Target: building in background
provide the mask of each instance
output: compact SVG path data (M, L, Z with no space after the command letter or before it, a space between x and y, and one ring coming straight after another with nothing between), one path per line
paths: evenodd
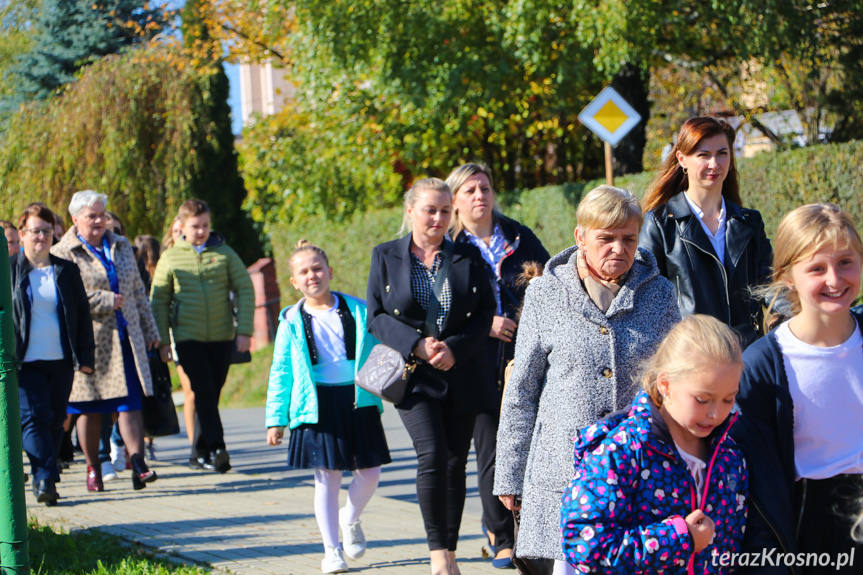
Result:
M284 78L284 71L268 63L262 64L240 64L239 73L241 97L241 108L242 126L247 126L254 121L254 115L271 115L280 111L288 99L292 98L295 92L295 87Z

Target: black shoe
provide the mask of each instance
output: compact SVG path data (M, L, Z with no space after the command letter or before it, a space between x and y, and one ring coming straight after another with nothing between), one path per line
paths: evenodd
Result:
M157 476L155 471L149 469L145 462L143 457L139 454L136 455L131 457L130 461L132 470L133 488L135 490L139 490L145 488L147 483L157 480Z
M232 468L227 451L224 449L217 449L214 456L213 463L213 467L216 472L224 474Z
M191 469L212 471L216 469L215 468L209 457L189 457L189 466Z
M49 480L43 480L38 482L34 481L32 489L38 503L44 503L48 506L56 505L58 497L54 484Z

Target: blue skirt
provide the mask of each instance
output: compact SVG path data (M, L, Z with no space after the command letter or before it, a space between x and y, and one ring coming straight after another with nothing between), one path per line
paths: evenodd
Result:
M119 412L138 411L142 409L142 402L143 392L135 363L134 356L128 337L121 341L125 378L127 390L127 396L109 399L78 402L69 402L67 409L67 414L85 414L94 413L105 414Z
M354 408L355 390L354 385L328 386L318 385L316 389L318 400L318 424L304 424L291 431L288 447L288 467L292 469L312 469L351 470L373 468L391 462L387 443L377 406Z

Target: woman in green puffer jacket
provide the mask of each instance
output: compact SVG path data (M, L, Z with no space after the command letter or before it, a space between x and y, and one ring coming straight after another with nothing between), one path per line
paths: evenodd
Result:
M253 331L254 295L253 287L245 265L219 234L211 231L209 207L203 200L191 199L182 204L178 212L184 236L162 255L154 273L151 291L151 304L162 342L170 342L169 328L173 334L178 358L191 382L201 432L192 447L190 467L226 473L231 467L225 446L223 429L218 409L220 393L226 379L235 342L237 351L248 352ZM159 350L164 362L171 360L171 345L163 345ZM236 304L236 327L234 308Z

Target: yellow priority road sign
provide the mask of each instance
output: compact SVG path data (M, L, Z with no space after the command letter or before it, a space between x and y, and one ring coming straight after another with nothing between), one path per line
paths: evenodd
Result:
M627 103L620 94L611 87L607 87L601 91L597 97L586 106L578 116L580 121L603 140L613 146L617 144L642 118L632 106Z

